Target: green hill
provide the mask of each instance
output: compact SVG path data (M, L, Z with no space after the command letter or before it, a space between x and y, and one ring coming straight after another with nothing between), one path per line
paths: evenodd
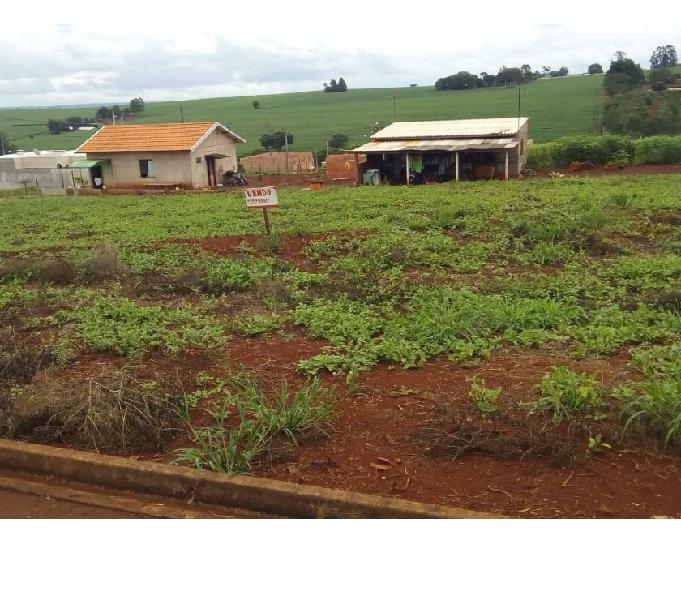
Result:
M437 91L432 87L384 89L357 89L342 93L305 92L270 95L202 99L189 101L148 103L145 111L135 122L156 122L179 121L181 104L185 121L216 120L230 127L248 140L240 149L240 154L252 153L260 148L259 139L262 134L285 129L294 135L292 150L316 150L324 148L328 137L335 133L347 133L353 146L362 143L375 122L386 124L393 121L393 96L397 96L397 120L419 120L514 116L518 109L518 88L488 88L459 91ZM533 82L520 88L522 115L530 117L530 136L539 144L566 135L591 133L598 120L602 105L602 76L569 76ZM90 135L86 131L49 135L46 125L48 118L63 119L72 115L93 116L96 109L90 106L83 108L0 109L0 127L20 149L73 149ZM258 99L262 108L255 110L252 101Z

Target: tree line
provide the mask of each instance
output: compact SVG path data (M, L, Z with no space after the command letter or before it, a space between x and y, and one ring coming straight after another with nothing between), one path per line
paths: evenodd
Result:
M550 66L543 66L541 71L535 70L527 63L519 67L500 67L497 75L481 71L480 75L464 71L438 79L435 84L436 90L459 90L512 85L527 83L543 77L557 77L569 75L568 68L564 66L557 70L552 70Z
M138 114L143 112L145 108L144 98L138 97L130 100L128 106L122 108L119 104L111 107L101 106L96 112L94 118L89 117L73 116L61 120L55 119L49 119L47 125L48 129L51 134L61 134L62 132L75 131L81 126L91 124L95 122L103 123L112 121L114 115L125 118L133 114Z

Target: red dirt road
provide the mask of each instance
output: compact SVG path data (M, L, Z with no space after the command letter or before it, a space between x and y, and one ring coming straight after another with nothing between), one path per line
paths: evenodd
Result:
M80 504L31 494L0 490L0 519L114 519L139 518L138 516L125 512Z

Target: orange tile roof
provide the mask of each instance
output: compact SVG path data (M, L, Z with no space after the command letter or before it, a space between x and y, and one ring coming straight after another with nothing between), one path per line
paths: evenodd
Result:
M204 122L118 125L105 125L79 147L77 152L94 153L124 152L137 151L189 151L214 125L240 143L244 140L220 124L213 121Z

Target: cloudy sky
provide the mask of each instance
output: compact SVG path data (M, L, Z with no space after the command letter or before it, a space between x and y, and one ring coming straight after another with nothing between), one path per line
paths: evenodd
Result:
M342 74L351 87L385 87L412 84L432 85L438 77L462 70L496 72L501 65L567 66L572 73L584 72L588 64L597 60L605 65L615 51L621 49L646 67L652 50L659 44L672 43L681 49L681 29L676 18L658 19L653 27L631 18L628 23L613 22L583 5L591 19L576 18L556 24L535 23L526 17L532 3L515 6L513 14L498 13L492 21L482 18L496 11L493 4L485 4L484 14L470 9L465 13L452 2L357 2L345 0L290 3L261 1L230 9L228 1L215 6L213 24L163 20L148 4L145 11L116 2L110 16L98 9L98 17L67 25L36 24L22 16L0 36L0 106L29 106L126 101L139 94L148 101L231 95L245 95L320 89L323 82ZM213 12L200 10L198 16L207 17ZM582 6L571 2L578 16Z

